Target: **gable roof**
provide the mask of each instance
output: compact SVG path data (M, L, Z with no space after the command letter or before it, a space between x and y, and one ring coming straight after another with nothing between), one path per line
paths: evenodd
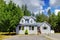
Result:
M49 26L51 27L51 25L50 24L46 22L42 22L43 23L32 23L34 24L27 23L17 25L19 26L34 26L39 27L43 25L45 23Z
M49 26L52 26L47 22L45 21L46 22L42 22L41 26L42 25L45 23Z
M37 24L37 26L41 26L43 24L39 22L35 24Z
M35 17L31 16L23 16L22 18L27 19L31 19L29 18L37 19Z

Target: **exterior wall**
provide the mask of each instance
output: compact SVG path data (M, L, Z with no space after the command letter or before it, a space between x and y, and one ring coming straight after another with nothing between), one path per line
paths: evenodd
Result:
M22 18L19 23L20 25L20 23L23 24L25 23L25 19L23 18ZM22 21L23 19L23 23Z
M51 32L51 30L50 26L49 26L45 23L40 27L41 33L42 34L50 34ZM44 27L47 27L47 29L44 29Z
M16 34L18 34L19 30L19 26L17 26L16 29Z
M25 29L23 30L19 30L19 34L25 34L25 31L28 30L28 34L37 34L37 27L34 27L34 30L29 30L29 27L27 26L23 28Z
M37 32L37 27L34 27L34 30L29 30L29 26L24 26L24 30L19 30L19 26L17 27L16 28L16 33L19 34L25 34L25 31L28 30L28 34L37 34L38 30ZM40 30L42 34L46 34L44 33L48 34L51 33L51 29L49 25L45 23L44 22L41 26L40 24ZM33 24L37 22L32 18L31 17L27 19L29 19L29 22L26 23L25 18L22 18L19 23L20 24ZM43 30L43 27L47 27L46 31L44 28ZM23 23L22 21L23 19ZM32 22L31 23L31 21L32 21ZM39 24L38 23L38 25L39 25Z
M34 27L34 30L29 30L29 34L37 34L37 27Z
M34 20L35 19L30 18L29 21L30 24L36 23ZM32 20L32 23L31 22Z

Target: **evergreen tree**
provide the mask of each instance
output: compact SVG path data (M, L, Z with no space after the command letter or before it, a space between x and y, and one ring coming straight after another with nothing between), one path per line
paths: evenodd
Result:
M51 25L52 29L54 29L54 31L57 25L57 16L53 13L52 13L49 18L49 22Z
M48 12L48 16L52 15L51 14L51 10L49 8Z
M24 16L31 16L31 12L28 10L26 5L24 5L26 6L22 5L22 9L24 13Z
M40 14L36 15L36 21L38 22L42 22L47 21L48 17L42 13L43 14Z
M58 20L56 30L58 32L60 32L60 12L58 12Z
M1 28L0 31L7 31L9 32L15 30L15 29L18 24L22 16L24 15L22 9L18 6L15 5L14 3L13 4L11 0L9 4L5 4L3 0L3 3L1 3L1 6L0 6L1 8L0 8L0 17L1 19L0 19L0 27ZM0 0L1 1L1 0ZM3 5L4 4L4 5Z

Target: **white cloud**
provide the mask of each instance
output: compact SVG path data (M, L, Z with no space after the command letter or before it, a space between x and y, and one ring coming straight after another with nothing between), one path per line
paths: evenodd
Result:
M60 12L60 10L56 9L55 11L55 15L58 15L58 12Z
M50 6L56 7L60 6L60 0L50 0Z
M38 0L12 0L13 2L20 6L23 4L26 4L27 5L29 10L33 12L35 12L39 10L42 10L44 8L42 6L44 5L44 1ZM8 0L7 1L8 3Z
M6 3L7 5L10 1L11 0L6 1L8 0L3 0L7 2Z

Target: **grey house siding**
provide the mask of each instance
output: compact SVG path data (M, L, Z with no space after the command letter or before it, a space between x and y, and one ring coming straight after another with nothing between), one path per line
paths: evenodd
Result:
M45 23L41 25L40 28L42 34L46 33L44 34L50 34L51 30L50 26ZM46 27L46 29L43 28Z

